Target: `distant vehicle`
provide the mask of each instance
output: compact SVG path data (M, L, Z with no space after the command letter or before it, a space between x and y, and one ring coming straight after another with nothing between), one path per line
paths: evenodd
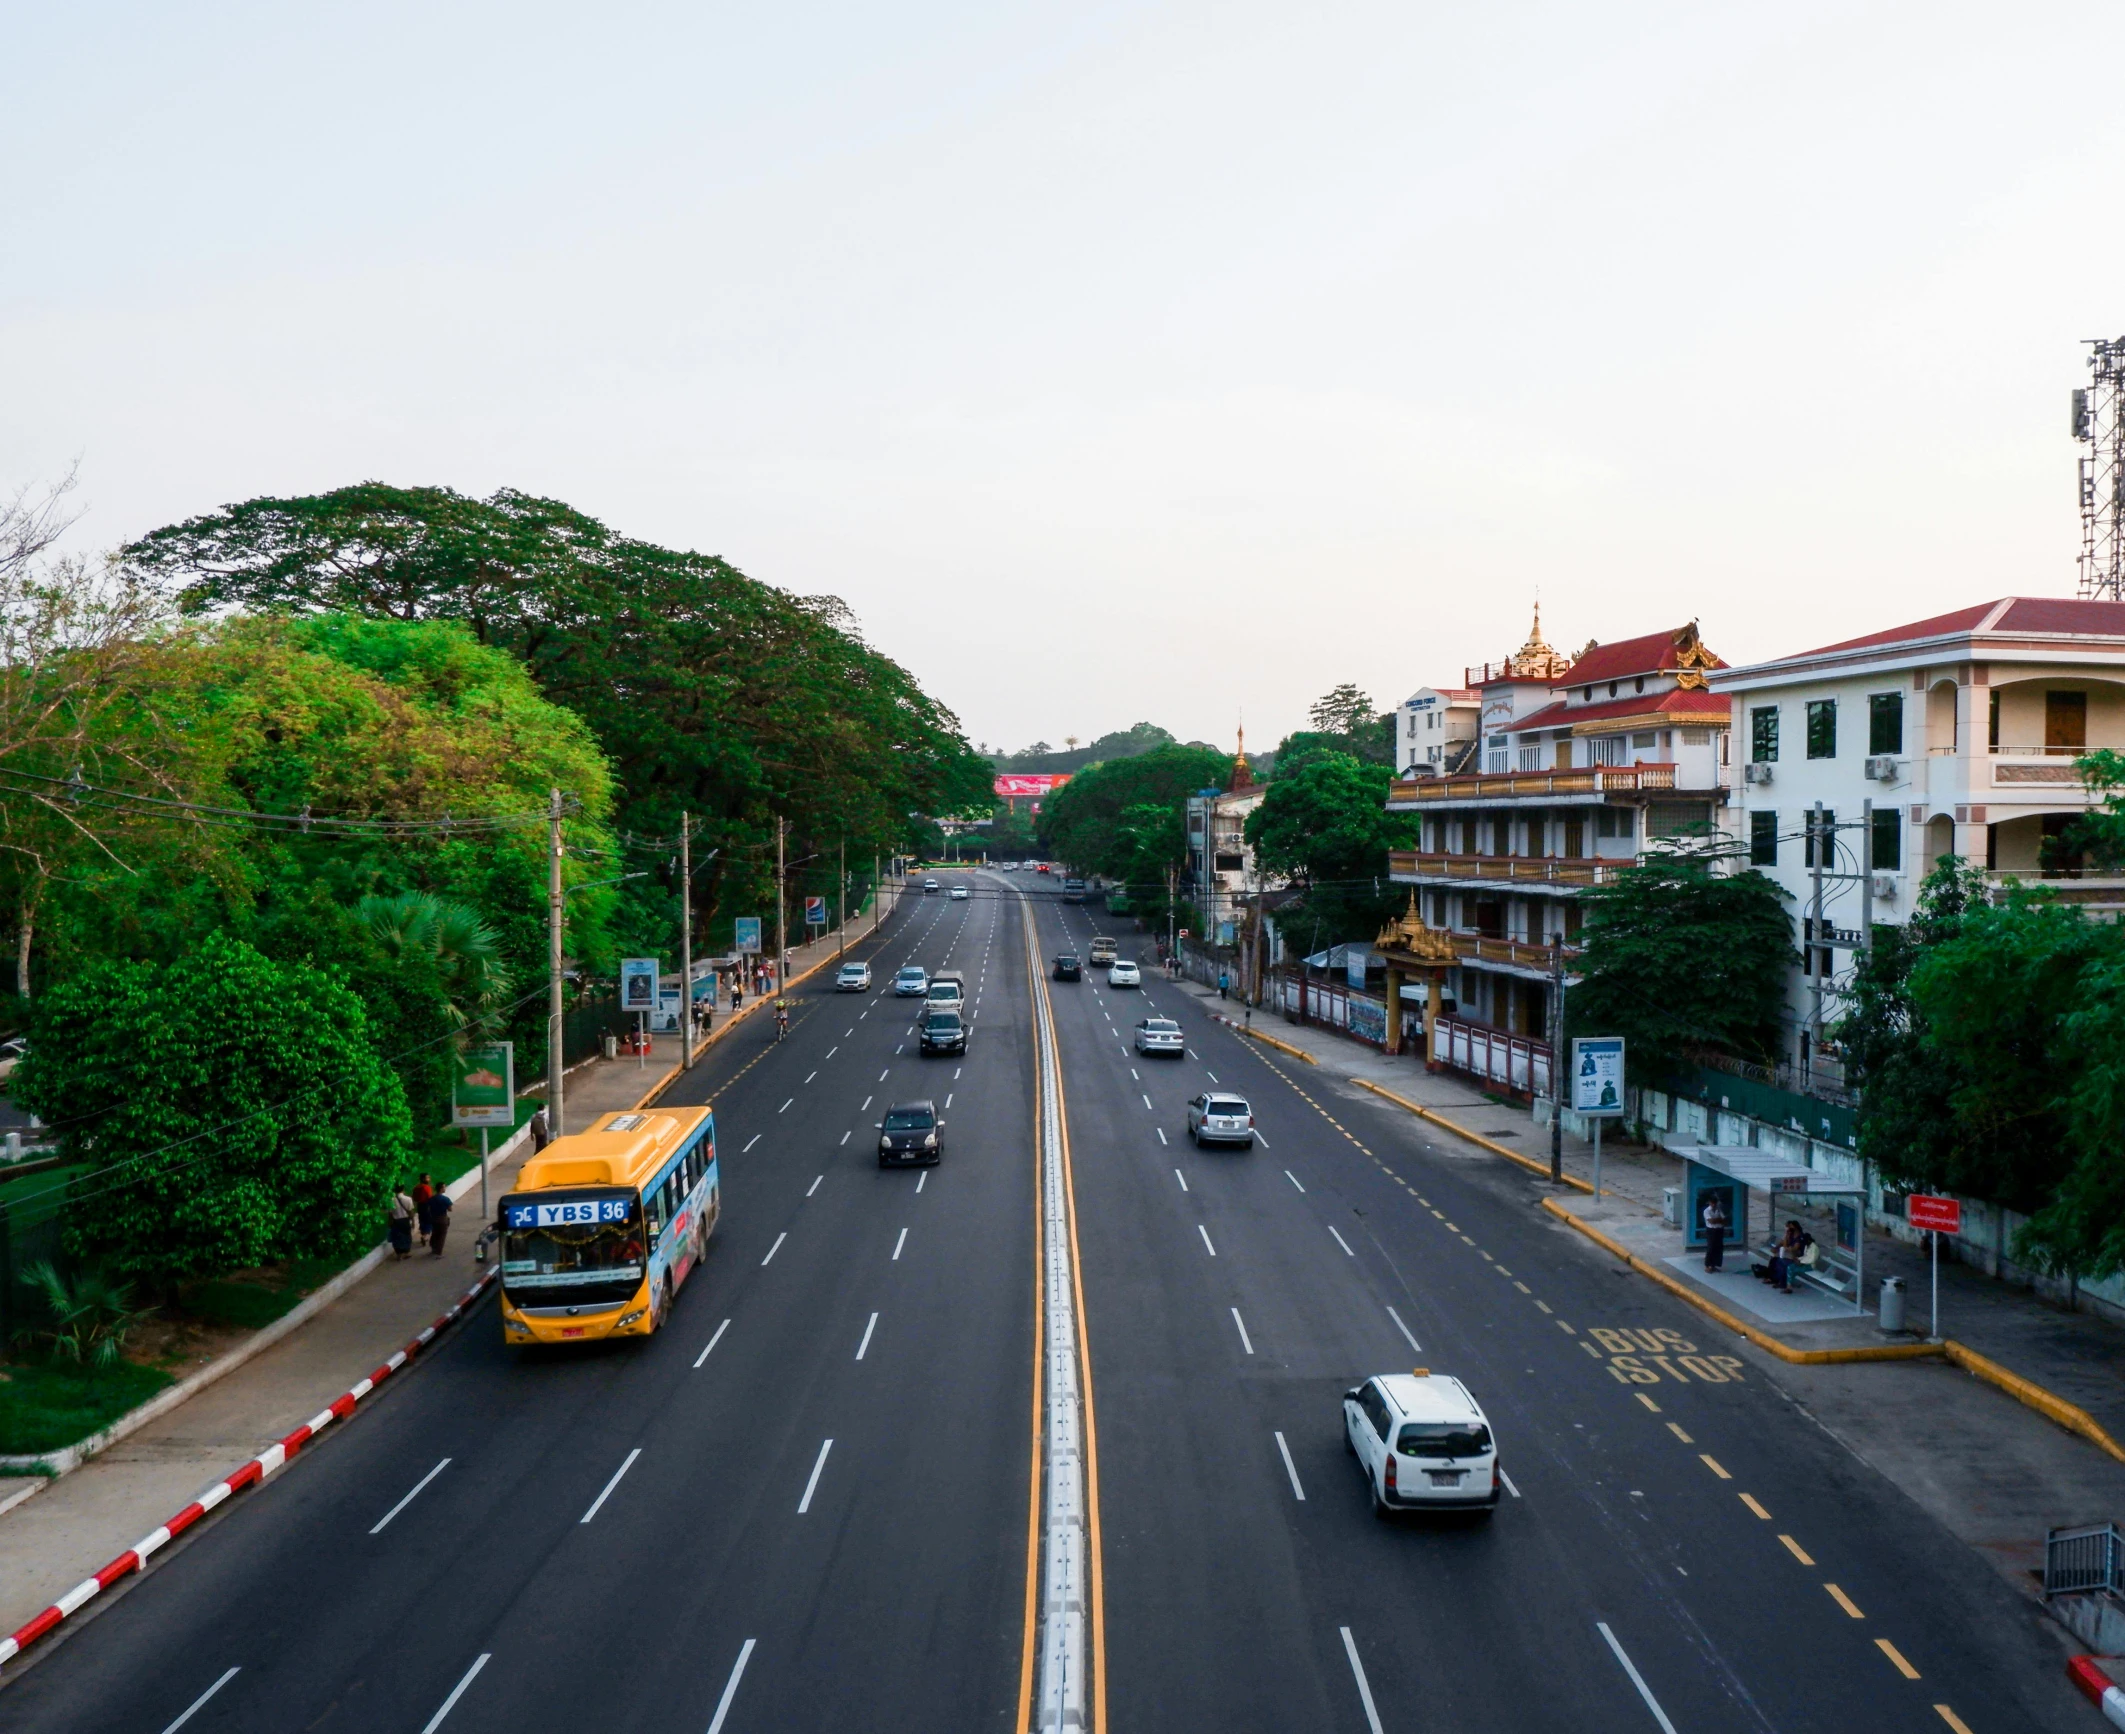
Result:
M1250 1103L1233 1094L1205 1092L1192 1099L1187 1105L1186 1128L1188 1137L1198 1145L1209 1143L1236 1143L1250 1149L1254 1146L1253 1118Z
M1137 963L1130 959L1116 959L1109 967L1107 980L1110 988L1141 988L1141 972Z
M932 877L924 879L923 890L925 894L935 893L939 888L939 881Z
M948 900L970 900L970 888L963 884L956 884L949 889Z
M1036 871L1040 874L1050 874L1052 870L1051 864L1044 861L1036 864Z
M1053 971L1055 979L1066 981L1076 981L1081 979L1083 964L1075 953L1066 953L1057 954L1053 961Z
M1489 1516L1499 1504L1502 1482L1497 1450L1483 1410L1460 1380L1419 1369L1412 1373L1379 1375L1343 1393L1345 1443L1365 1473L1375 1515L1382 1517L1401 1509L1476 1509Z
M929 978L925 1001L925 1009L961 1010L966 998L964 977L958 971L940 971Z
M558 1138L524 1163L514 1188L500 1199L502 1321L506 1343L518 1344L570 1342L652 1334L668 1320L675 1293L703 1256L720 1214L720 1179L712 1108L668 1108L603 1115L583 1131Z
M872 984L871 970L866 962L849 962L843 964L837 972L835 984L837 991L849 992L868 991Z
M1070 903L1081 903L1085 900L1086 885L1083 879L1066 877L1063 882L1063 901Z
M913 1164L935 1165L941 1157L940 1133L943 1128L932 1100L921 1099L892 1105L878 1126L881 1133L878 1151L879 1167Z
M968 1035L966 1024L958 1010L926 1009L919 1023L919 1052L923 1055L962 1054L966 1051Z
M1113 914L1127 914L1131 913L1126 887L1117 884L1107 889L1104 900L1106 910Z
M908 965L900 969L894 978L894 994L901 997L926 997L930 980L923 966Z
M1117 954L1117 942L1113 937L1096 935L1092 938L1089 954L1089 961L1093 967L1111 966L1115 961Z
M1180 1058L1185 1056L1185 1038L1179 1023L1171 1018L1152 1017L1139 1020L1134 1029L1134 1048L1142 1055L1165 1054Z

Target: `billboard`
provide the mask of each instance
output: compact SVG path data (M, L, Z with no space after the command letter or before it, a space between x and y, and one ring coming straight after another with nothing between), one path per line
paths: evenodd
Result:
M655 1011L658 1001L659 960L655 958L627 958L620 961L619 990L619 1005L622 1012L646 1014Z
M804 923L809 926L824 926L827 920L826 899L822 896L807 896L804 900Z
M737 953L756 955L762 951L762 917L736 917L734 923L734 949Z
M513 1044L507 1041L474 1043L455 1055L452 1103L454 1126L512 1128L514 1120Z
M997 798L1005 801L1024 799L1038 800L1052 794L1070 780L1070 773L1057 774L999 773L993 779L994 792Z
M1570 1106L1574 1111L1587 1116L1621 1117L1624 1111L1625 1040L1619 1037L1575 1037L1572 1041L1572 1068Z

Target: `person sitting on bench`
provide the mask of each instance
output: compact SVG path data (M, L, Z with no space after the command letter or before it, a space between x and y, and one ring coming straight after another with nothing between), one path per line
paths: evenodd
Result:
M1791 1293L1791 1270L1797 1266L1812 1265L1816 1258L1814 1238L1805 1231L1797 1219L1789 1219L1782 1238L1773 1246L1766 1278L1779 1293Z

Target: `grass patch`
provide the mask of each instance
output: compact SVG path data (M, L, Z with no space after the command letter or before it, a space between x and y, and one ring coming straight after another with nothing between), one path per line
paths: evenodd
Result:
M304 1258L286 1264L212 1278L187 1286L180 1295L180 1312L203 1321L241 1329L260 1329L285 1315L307 1295L337 1275L351 1260Z
M0 1369L0 1454L19 1455L57 1450L92 1435L172 1383L171 1373L121 1360L108 1367L84 1367L62 1362L14 1363Z

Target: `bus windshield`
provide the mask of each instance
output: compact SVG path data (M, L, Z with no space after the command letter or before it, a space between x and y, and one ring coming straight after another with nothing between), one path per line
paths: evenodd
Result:
M523 1308L608 1307L624 1304L642 1283L646 1266L642 1214L637 1193L557 1191L513 1195L503 1200L502 1283L513 1304Z

